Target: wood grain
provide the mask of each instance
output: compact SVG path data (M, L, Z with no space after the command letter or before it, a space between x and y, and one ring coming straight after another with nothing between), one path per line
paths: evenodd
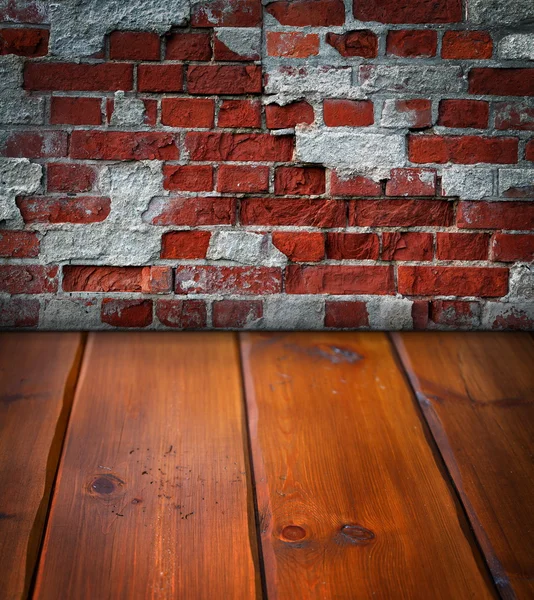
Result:
M0 590L0 597L5 600L25 598L33 575L48 507L50 494L58 463L82 351L82 335L75 333L1 333L0 338Z
M248 473L244 410L236 335L228 333L201 334L129 333L91 333L75 399L36 584L35 597L41 599L192 599L249 599L258 596L260 587L251 487Z
M489 333L466 333L400 334L395 336L396 343L431 429L461 497L500 592L504 598L534 598L534 469L532 459L534 455L534 339L527 333Z
M242 334L242 352L253 461L260 515L266 585L270 599L344 599L373 598L441 599L491 598L495 592L483 561L471 537L466 519L434 456L409 389L394 360L388 339L384 334L294 333L275 335Z

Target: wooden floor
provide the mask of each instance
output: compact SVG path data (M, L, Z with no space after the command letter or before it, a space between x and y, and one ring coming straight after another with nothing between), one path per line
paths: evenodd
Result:
M5 333L0 336L0 599L32 598L44 600L245 599L435 599L534 598L534 338L531 334L479 333L243 333Z

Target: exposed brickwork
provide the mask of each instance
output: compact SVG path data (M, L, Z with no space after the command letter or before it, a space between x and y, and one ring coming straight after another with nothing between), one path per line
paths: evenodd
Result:
M75 24L68 33L38 4L9 2L0 12L0 113L0 328L48 328L50 300L61 299L67 321L83 328L216 329L277 328L300 324L298 309L316 329L527 329L533 323L534 197L534 69L529 46L513 36L532 36L526 28L475 17L477 0L353 0L195 0L174 23L144 22L133 0L123 21L105 24L106 35L93 40L90 24ZM533 20L532 10L517 6L517 22Z

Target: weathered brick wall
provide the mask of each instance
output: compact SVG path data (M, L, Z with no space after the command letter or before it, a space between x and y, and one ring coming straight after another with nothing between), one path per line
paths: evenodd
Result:
M57 0L0 0L0 322L2 327L51 328L455 328L532 328L534 321L534 139L534 4L529 0L303 0L263 2L259 0Z

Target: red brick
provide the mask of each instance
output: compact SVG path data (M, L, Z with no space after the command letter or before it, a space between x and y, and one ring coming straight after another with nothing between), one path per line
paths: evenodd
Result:
M493 305L500 309L501 313L497 316L493 322L492 327L493 330L534 330L534 321L531 317L527 305L524 309L518 305L512 305L500 303L487 303L489 309Z
M34 57L45 56L48 52L49 31L45 29L32 28L24 29L6 28L0 30L0 54L4 55L11 54L28 57Z
M325 99L323 103L323 116L325 125L331 127L344 126L359 127L372 125L374 122L374 112L373 101L365 100L358 101L354 100L332 99Z
M409 232L384 232L382 235L382 260L395 261L428 261L433 259L433 236L431 233Z
M368 327L369 323L366 303L362 301L326 301L325 306L325 326L339 329L346 328L350 329Z
M528 142L527 143L525 151L525 159L529 161L533 161L534 163L534 140L532 140Z
M219 167L217 179L217 191L222 192L235 192L239 193L256 192L267 192L269 188L269 167L265 166L258 166L226 165L224 164Z
M466 296L499 297L506 295L508 291L508 268L450 267L422 266L406 266L400 265L398 269L398 292L405 295L428 296L440 295L455 296Z
M515 69L511 68L472 68L469 73L469 92L473 94L481 94L502 96L503 94L511 96L534 96L534 68L519 68Z
M139 32L115 31L110 34L109 42L110 44L110 59L115 60L134 60L138 61L145 60L160 60L160 39L158 34L150 32Z
M164 294L172 292L173 288L173 271L171 267L167 266L154 266L150 267L143 267L141 275L141 284L143 293L156 294Z
M295 127L298 123L311 124L314 122L314 111L311 105L305 101L299 101L284 106L280 106L275 104L270 104L266 106L266 121L268 129L282 129Z
M38 299L18 298L8 298L4 300L0 300L0 327L7 328L11 328L34 327L38 325L39 319L39 313L40 303Z
M0 257L9 258L30 258L38 256L40 244L36 232L22 231L0 230Z
M248 295L281 293L282 289L282 278L281 269L265 267L229 267L207 266L177 266L176 271L176 294L185 294L204 293Z
M272 136L268 134L239 134L216 132L187 132L186 137L186 146L189 151L191 160L200 161L231 161L256 162L271 161L286 162L292 160L294 141L293 136Z
M214 60L219 61L254 61L260 59L260 54L256 52L251 52L243 54L233 51L222 41L218 38L218 32L216 32L214 39L213 52Z
M466 328L470 329L475 328L480 324L480 306L477 302L457 301L433 300L430 306L430 317L431 321L439 325L455 328Z
M56 91L62 90L69 91L97 91L101 92L122 90L127 91L132 90L133 84L133 64L107 63L85 64L49 62L30 62L25 64L24 77L24 87L29 90Z
M290 261L295 262L319 262L325 257L325 241L323 233L295 232L272 232L272 241L275 247L287 256Z
M445 59L488 59L492 57L493 45L491 35L484 31L451 31L444 32L441 55Z
M90 266L85 266L65 265L63 268L63 290L69 292L79 291L82 292L143 292L142 277L143 267Z
M346 206L344 201L300 199L244 198L241 202L240 218L243 225L268 225L291 226L329 227L342 227L346 225Z
M520 261L530 262L534 261L534 235L496 233L492 241L493 259L495 261L509 262Z
M156 315L159 320L164 326L181 329L201 329L206 327L207 317L206 303L201 300L175 300L159 299L156 303Z
M375 58L378 53L378 39L376 34L369 30L357 30L355 31L349 31L343 34L336 34L329 31L326 35L326 42L337 50L343 57L352 57Z
M144 328L151 324L153 319L152 314L152 300L126 300L111 298L104 298L102 302L101 311L101 321L115 327L136 328Z
M50 163L47 167L47 188L49 192L70 193L86 192L91 190L95 182L96 175L94 170L91 166L76 164Z
M210 165L167 165L163 166L164 183L163 185L165 189L183 191L209 191L213 190L214 181L213 178L213 167Z
M443 0L439 2L432 0L410 0L410 2L391 2L391 0L353 0L353 10L355 18L362 21L375 21L383 23L401 24L434 23L443 23L460 22L463 18L461 0Z
M162 237L161 259L205 259L211 235L210 231L197 231L188 231L166 232Z
M111 205L110 199L106 197L52 197L37 196L33 197L21 197L16 200L25 223L91 223L104 221L110 213Z
M431 101L427 99L416 99L406 100L398 99L394 101L395 110L398 114L397 118L399 122L399 126L405 126L406 121L410 128L425 128L432 125L432 110ZM408 115L404 115L401 113L408 113Z
M328 232L326 235L326 250L327 258L337 260L351 259L356 260L361 260L370 259L377 260L379 255L379 240L377 235L373 233L348 233Z
M380 183L368 178L361 176L354 176L347 179L342 179L335 171L331 171L331 191L332 195L343 196L380 196L382 192Z
M276 1L269 4L266 7L267 12L276 18L280 24L300 27L311 26L315 27L343 25L345 21L345 8L343 0L293 0L289 1Z
M461 260L465 261L484 260L488 260L488 252L489 234L452 233L437 232L437 244L436 255L438 260Z
M465 136L409 135L408 140L409 159L416 163L448 163L469 164L484 163L507 164L517 163L518 157L518 139L501 137Z
M438 124L446 127L463 128L485 128L488 126L489 112L489 105L487 102L475 100L456 100L451 99L447 100L441 100L439 104L439 111Z
M157 100L153 99L142 99L145 106L144 124L152 126L156 125L157 117Z
M197 197L174 197L160 200L158 206L149 208L149 214L144 217L146 221L154 225L199 226L204 225L235 224L236 218L236 202L235 198Z
M51 124L95 125L99 125L102 123L101 108L101 98L58 97L51 97L51 115L50 120Z
M458 206L457 225L460 228L475 229L490 229L529 230L534 230L534 202L516 202L512 201L498 202L487 202L478 201L474 202L460 202Z
M0 152L0 156L12 157L39 158L53 158L66 156L68 137L66 133L61 131L51 131L25 132L14 131L8 134L2 145Z
M323 167L277 167L275 171L275 195L319 195L325 193L325 171Z
M411 313L413 324L413 330L422 330L426 329L428 325L429 313L429 302L421 300L414 300L412 306Z
M161 124L175 127L192 128L212 128L214 124L215 102L211 99L170 98L163 98L161 105Z
M222 300L213 302L213 326L216 328L226 328L239 329L246 328L260 319L263 315L263 305L261 300Z
M305 266L289 265L286 269L285 289L287 294L378 294L382 295L395 293L395 287L393 267L379 265L366 266L350 266L328 265Z
M175 134L159 132L126 132L88 131L78 130L71 133L70 156L77 159L124 160L176 160L180 157Z
M494 104L495 118L495 128L499 130L504 130L509 129L534 131L534 107L530 106L526 103L514 102L499 102Z
M218 127L257 128L261 127L261 103L257 100L224 100L220 107L218 117Z
M179 92L183 90L183 65L179 64L159 65L145 65L143 64L138 66L138 78L137 87L140 92Z
M434 170L428 169L409 168L405 169L392 169L390 178L387 182L386 187L386 195L391 196L434 196L436 192L436 174Z
M8 22L34 24L45 23L48 21L48 3L43 3L42 0L9 0L3 2L0 8L0 22Z
M451 226L454 219L454 203L443 200L414 200L410 199L392 200L354 200L349 205L349 226L376 226L399 227L434 226Z
M208 61L212 58L211 42L211 33L172 33L167 35L166 42L166 51L165 58L168 60L182 60L187 61L191 60L200 61Z
M0 265L0 292L11 294L28 294L55 293L58 289L58 281L57 277L58 271L58 266L26 265Z
M403 57L430 57L435 56L437 49L437 32L430 30L398 30L394 31L389 31L387 37L387 44L386 48L387 54Z
M268 56L274 56L296 58L305 58L319 54L319 36L316 34L305 34L298 32L267 32L267 52Z
M261 67L254 65L189 65L187 70L188 92L191 94L249 94L260 93L262 89L262 78Z
M214 26L225 27L252 27L260 25L262 21L262 6L260 0L203 0L194 4L192 8L191 19L191 25L194 27L210 27Z

